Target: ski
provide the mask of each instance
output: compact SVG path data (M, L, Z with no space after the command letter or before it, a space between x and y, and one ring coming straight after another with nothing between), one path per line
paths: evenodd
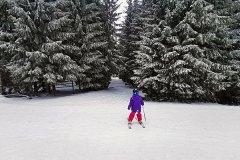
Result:
M141 128L145 128L145 124L144 126L143 122L137 122L143 127Z
M131 129L132 129L132 123L128 121L128 117L127 119L128 123L128 128Z
M135 116L135 120L138 121L139 124L144 128L145 128L145 124L144 126L143 122L139 122L137 118Z
M128 128L131 129L132 129L131 123L128 123Z

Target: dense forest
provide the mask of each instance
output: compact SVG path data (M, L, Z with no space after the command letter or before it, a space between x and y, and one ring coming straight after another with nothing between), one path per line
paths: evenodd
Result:
M240 85L239 76L240 36L240 1L226 0L144 0L142 2L135 0L128 2L127 16L122 31L120 41L121 55L125 56L123 69L120 73L120 77L126 82L143 91L146 99L158 101L173 101L192 102L197 101L204 102L235 103L239 103L239 89Z
M0 78L1 94L7 94L17 92L30 95L36 95L41 92L51 92L57 83L69 81L78 84L81 91L107 89L112 76L118 75L125 83L142 91L146 100L161 101L202 102L214 102L232 104L238 104L240 100L240 61L240 0L128 0L128 5L124 22L119 26L117 22L120 13L116 12L121 4L116 0L0 0Z
M1 0L0 5L0 55L2 67L2 83L8 86L14 86L14 90L20 91L27 94L34 94L40 90L49 92L54 89L56 83L68 81L73 81L79 84L79 90L97 90L107 88L112 75L116 73L117 54L115 30L116 26L116 20L119 14L115 12L119 6L115 0L107 0L103 1L93 0L19 0L13 1L5 0Z

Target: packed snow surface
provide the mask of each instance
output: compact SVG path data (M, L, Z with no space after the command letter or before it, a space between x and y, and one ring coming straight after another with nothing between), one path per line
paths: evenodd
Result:
M52 97L43 97L31 99L19 98L10 98L0 97L0 159L3 160L137 160L236 160L240 159L240 108L237 106L227 106L215 104L195 104L173 103L145 102L144 110L148 121L144 122L147 128L143 128L134 120L132 129L128 129L127 123L127 119L129 112L127 108L131 94L131 89L125 86L121 80L117 79L113 79L110 86L107 90Z

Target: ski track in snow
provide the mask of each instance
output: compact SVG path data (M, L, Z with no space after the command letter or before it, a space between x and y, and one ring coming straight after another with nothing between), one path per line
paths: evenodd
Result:
M134 120L131 131L127 125L127 119L129 112L127 108L128 103L131 96L131 89L126 87L122 81L115 78L112 82L107 90L83 93L73 95L58 97L42 97L29 100L24 98L8 98L0 97L0 160L135 160L133 159L142 160L236 160L240 159L240 154L239 150L240 146L240 108L237 106L228 106L204 103L196 104L172 103L145 102L145 110L147 119L146 128L143 128Z

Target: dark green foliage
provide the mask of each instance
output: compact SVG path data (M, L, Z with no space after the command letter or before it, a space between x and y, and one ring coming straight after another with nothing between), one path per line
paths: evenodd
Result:
M24 93L31 94L38 91L38 88L55 88L54 85L60 82L69 81L77 81L81 90L95 90L107 88L109 84L112 74L116 73L115 64L117 55L116 42L114 38L115 31L114 27L117 16L115 12L117 8L116 1L85 0L48 0L44 1L18 0L16 2L9 5L7 10L6 5L1 3L1 14L5 14L1 19L0 23L5 25L0 31L6 30L9 34L12 29L15 34L12 40L1 37L4 41L10 44L4 51L0 53L0 60L6 62L7 67L10 71L12 80L15 86L19 86L19 90ZM6 19L14 18L11 27L6 28ZM106 7L110 7L111 13L105 11ZM11 47L14 47L14 53ZM8 54L3 55L5 51Z
M10 61L12 57L15 52L15 46L14 41L16 40L17 36L16 32L15 31L15 24L14 26L15 19L12 15L11 17L11 10L14 4L11 2L7 0L1 0L0 3L0 70L1 92L0 90L1 93L5 93L6 91L5 92L6 87L10 86L12 83L9 76L9 72L7 68L7 65Z
M162 100L181 101L185 102L200 101L220 102L225 92L228 97L228 101L232 100L235 104L237 95L233 95L233 90L238 90L238 80L233 80L233 77L238 77L239 70L238 51L234 51L234 45L228 35L231 21L231 14L228 13L231 2L227 1L190 0L172 1L168 0L160 1L145 0L141 6L140 18L142 20L140 34L139 48L135 48L131 53L136 53L131 65L138 67L131 69L132 73L123 75L122 77L126 76L135 82L140 89L145 93L146 99L160 101ZM127 43L131 45L131 41ZM133 11L128 14L131 15Z
M125 57L123 70L120 73L120 78L124 81L132 86L136 86L136 84L131 78L134 74L134 69L137 69L136 59L135 57L136 53L134 51L138 50L140 46L137 42L141 40L140 35L140 33L142 29L142 21L139 16L140 16L141 10L140 5L140 1L136 0L132 1L133 0L129 0L128 3L127 15L124 24L123 24L121 33L120 38L120 48L121 54Z

